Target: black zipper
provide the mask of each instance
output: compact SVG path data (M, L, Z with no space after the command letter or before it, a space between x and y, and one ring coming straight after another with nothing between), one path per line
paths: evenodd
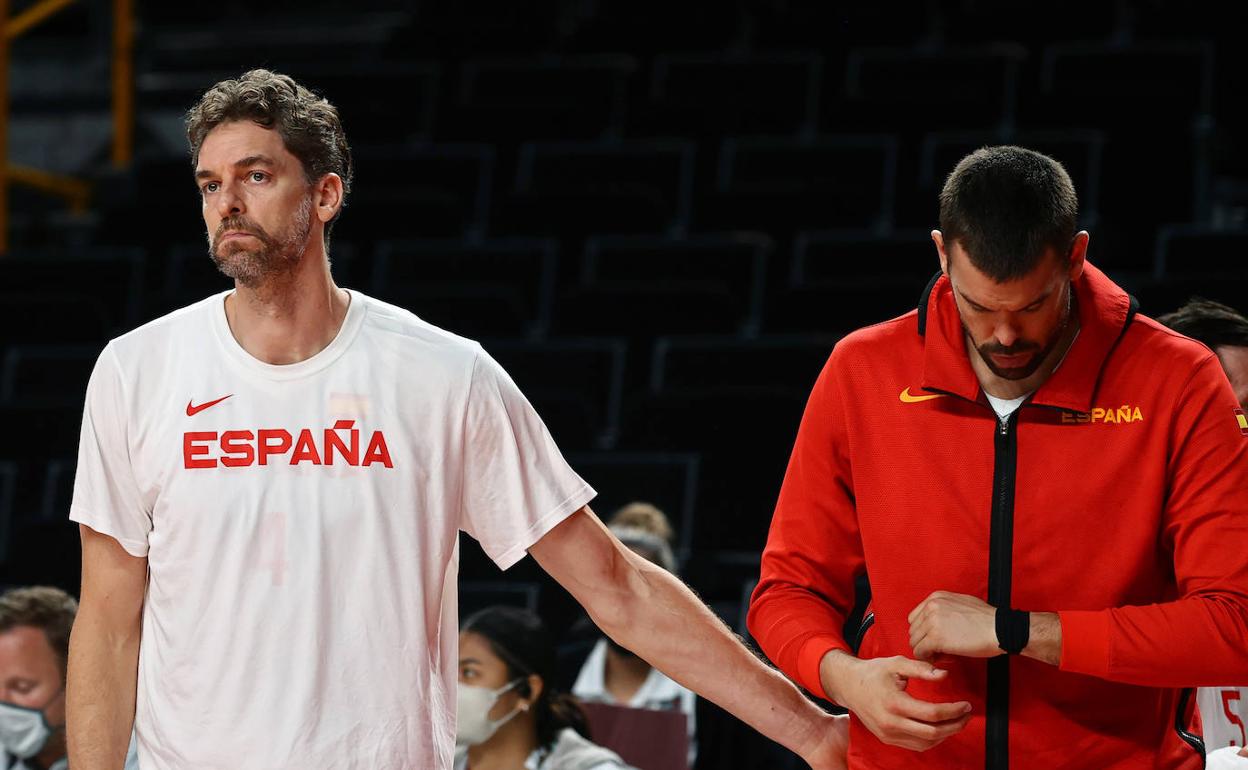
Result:
M1202 737L1187 730L1187 707L1194 693L1194 688L1186 688L1180 691L1180 698L1176 709L1175 730L1179 737L1193 749L1202 759L1202 768L1204 765L1204 759L1206 755L1206 748Z
M1017 425L1020 408L1004 419L998 419L994 432L994 465L989 553L988 604L1000 608L1011 607L1011 590L1014 506L1017 462ZM986 757L985 766L987 770L1009 770L1009 656L1001 655L988 659L986 711Z
M855 654L858 654L867 632L874 624L875 620L875 616L874 612L870 612L865 615L860 624L852 644Z

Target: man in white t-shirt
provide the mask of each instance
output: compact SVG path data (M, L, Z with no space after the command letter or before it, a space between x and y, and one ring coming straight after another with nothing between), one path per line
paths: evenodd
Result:
M212 258L237 286L110 341L100 356L88 387L71 518L82 526L83 588L69 655L68 740L73 770L120 769L133 724L143 770L208 768L382 770L450 768L455 735L457 534L462 528L503 569L529 553L580 601L606 633L822 769L844 767L844 725L815 708L790 682L755 659L681 583L620 545L586 507L595 492L567 466L542 423L504 371L476 344L427 324L409 312L335 286L329 272L326 242L352 181L349 150L335 109L287 77L258 69L212 87L188 115L188 132Z

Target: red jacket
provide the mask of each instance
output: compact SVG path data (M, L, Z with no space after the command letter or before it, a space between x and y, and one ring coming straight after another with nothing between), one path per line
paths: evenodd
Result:
M812 391L782 487L749 616L750 630L776 665L816 695L825 696L818 675L819 660L832 648L850 648L840 631L853 603L854 577L869 573L874 624L865 632L860 657L910 656L907 614L935 589L974 595L996 606L1061 613L1062 643L1060 668L1019 656L976 659L940 655L934 663L950 672L942 683L910 682L909 693L927 701L970 701L974 716L965 730L922 755L882 744L856 719L851 726L850 768L975 767L1019 768L1200 768L1204 758L1176 728L1182 688L1248 680L1248 429L1241 429L1235 397L1212 351L1135 313L1129 296L1090 264L1075 285L1081 330L1061 366L1005 424L1000 423L973 374L948 279L934 281L917 312L850 334L837 345Z

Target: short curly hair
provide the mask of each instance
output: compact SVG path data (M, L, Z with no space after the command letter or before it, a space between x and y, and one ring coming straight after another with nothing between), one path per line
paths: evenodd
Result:
M253 69L234 79L222 80L206 91L199 101L186 115L186 128L193 168L197 163L201 147L208 134L220 124L246 120L278 131L287 150L300 160L309 184L330 173L336 173L342 180L344 197L350 192L353 173L352 155L336 107L286 75L263 69Z
M78 606L77 601L61 589L44 586L14 588L0 595L0 634L21 626L35 627L43 631L60 664L62 675L66 673L70 634Z

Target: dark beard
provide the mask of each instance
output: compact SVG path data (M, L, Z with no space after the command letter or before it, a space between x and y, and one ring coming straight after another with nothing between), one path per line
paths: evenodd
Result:
M1042 347L1036 343L1028 342L1021 345L1006 347L993 342L986 343L976 348L981 359L993 374L1006 380L1023 380L1035 373L1048 359L1054 349L1063 339L1075 313L1073 286L1068 285L1068 301L1063 319L1048 342ZM1025 366L1012 369L1002 369L996 366L991 358L991 354L1010 355L1024 353L1030 350L1039 350Z

